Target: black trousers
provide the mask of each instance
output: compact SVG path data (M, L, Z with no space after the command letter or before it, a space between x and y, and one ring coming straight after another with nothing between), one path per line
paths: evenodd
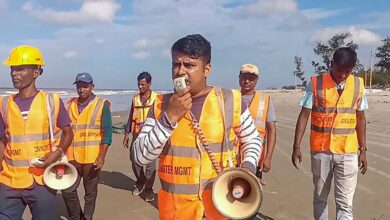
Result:
M71 164L75 166L78 172L78 177L74 185L69 188L61 191L65 202L65 203L70 220L92 220L93 218L97 196L99 179L101 170L94 170L95 166L92 164L80 164L75 161L70 161ZM84 199L85 200L84 211L82 211L77 193L77 189L80 183L82 177L85 192Z
M136 177L136 184L137 188L141 189L144 185L145 187L145 192L149 192L153 191L153 185L155 180L156 172L156 162L155 160L145 166L141 166L137 164L133 158L133 152L131 148L130 149L130 159L132 163L132 168L133 172Z

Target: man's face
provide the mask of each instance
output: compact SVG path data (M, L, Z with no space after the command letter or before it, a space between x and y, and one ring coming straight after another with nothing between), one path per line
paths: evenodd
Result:
M207 64L200 58L195 59L186 54L180 53L172 53L172 77L173 79L184 76L187 80L187 83L190 87L190 91L191 95L195 95L199 93L205 87L206 83L206 78L211 71L211 64L209 63Z
M12 80L14 88L19 89L23 89L29 87L39 75L40 71L36 65L22 65L18 66L11 66L11 73L10 73Z
M138 81L138 87L141 94L145 94L143 93L150 91L151 83L150 81L149 83L145 80L147 79L142 79Z
M93 87L94 89L94 85L93 83L77 82L76 85L77 92L80 98L85 99L89 97L92 93Z
M242 92L247 92L254 91L257 83L258 78L259 77L254 74L250 73L240 73L239 78L239 82L241 89Z
M332 76L334 81L338 84L345 81L350 74L352 73L353 67L347 68L341 68L338 66L333 64L332 67Z

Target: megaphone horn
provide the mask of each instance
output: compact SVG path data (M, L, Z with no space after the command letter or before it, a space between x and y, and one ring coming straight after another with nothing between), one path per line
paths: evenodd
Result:
M212 199L215 207L222 215L230 219L244 219L255 216L259 210L262 203L262 187L257 177L247 170L240 168L229 168L220 173L214 181L212 189Z
M43 179L46 185L50 188L56 190L61 190L66 189L70 187L76 182L78 175L76 168L71 164L67 162L63 161L59 161L52 164L46 168L43 175Z

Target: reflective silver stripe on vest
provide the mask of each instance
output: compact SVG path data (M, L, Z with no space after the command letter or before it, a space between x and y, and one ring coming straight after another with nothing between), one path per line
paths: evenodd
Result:
M317 77L316 92L317 92L318 106L323 106L323 75L321 75ZM314 101L313 103L313 107L315 105Z
M55 108L54 97L52 93L47 93L49 104L51 111L50 113L49 113L51 117L52 126L53 130L56 126L55 113L56 109Z
M360 88L360 81L358 77L354 76L354 93L351 105L351 108L355 108L354 107L358 99Z
M255 126L260 126L264 128L265 128L265 121L263 121L261 120L263 116L265 105L265 99L266 97L263 93L262 95L261 93L260 98L258 109L257 118L255 120Z
M91 120L89 124L89 126L96 126L95 125L95 124L97 117L98 114L100 109L104 103L106 101L103 99L101 99L97 97L99 99L97 104L93 112L93 114L91 118ZM89 128L91 127L87 127Z
M9 159L11 158L4 157L4 161L8 164L14 167L29 167L29 161L27 160L15 160Z
M228 89L223 89L222 87L221 91L222 90L224 101L223 106L224 104L224 110L225 120L224 118L225 126L225 134L223 140L222 147L223 145L223 151L227 151L228 149L227 148L231 149L233 145L233 142L226 140L226 136L227 138L230 136L230 132L233 126L234 112L234 98L232 90ZM213 150L214 153L219 153L222 151L214 151L214 148ZM220 150L222 150L221 147Z
M98 145L102 144L101 143L101 141L82 141L78 142L73 142L73 145L71 146L76 147L92 147Z
M18 136L14 135L9 136L9 137L8 141L12 143L28 142L33 141L40 141L49 140L50 138L50 137L49 133L45 133L43 134L34 134L16 135Z
M185 195L194 194L198 194L199 188L199 184L177 184L169 183L160 178L161 186L162 189L167 192L174 194L187 194Z
M172 145L168 147L164 147L164 149L161 154L164 155L176 156L181 157L200 158L200 156L199 151L197 147L188 147L176 146ZM227 152L227 145L223 145L220 143L208 143L211 150L215 153ZM234 142L233 141L229 141L229 146L233 146Z
M335 113L337 108L337 112L340 113L346 113L355 114L356 112L356 110L352 108L347 107L345 108L328 107L317 106L313 106L312 111L312 112L325 113Z
M51 117L52 125L53 129L57 127L57 122L55 112L56 114L56 110L54 94L52 93L47 93L50 107L51 109ZM53 131L55 132L54 135L55 138L60 138L62 134L62 130L58 130L60 131Z
M200 156L198 148L194 147L186 147L174 146L172 145L168 147L164 147L163 151L162 151L161 155L167 155L180 157L199 158L200 158Z
M8 116L7 107L10 97L11 96L7 96L3 98L2 107L3 122L4 122L6 126L5 127L4 129L7 129L5 128L9 126L7 124L8 122L8 118L7 118Z
M317 132L326 133L331 134L329 133L336 134L353 134L355 132L355 128L332 128L334 129L327 127L319 127L312 124L311 127L311 129Z

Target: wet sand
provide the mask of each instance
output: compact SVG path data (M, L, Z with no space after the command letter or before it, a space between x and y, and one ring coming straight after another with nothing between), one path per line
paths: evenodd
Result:
M298 102L303 93L299 91L289 91L275 90L273 91L266 91L273 99L277 113L277 140L270 173L266 174L264 178L269 183L264 188L263 193L264 199L258 219L312 219L312 196L313 186L310 168L309 129L308 125L302 144L303 162L301 170L296 170L291 163L291 155L295 125L300 109ZM368 94L369 108L366 112L367 126L367 144L368 150L367 154L369 166L367 174L363 176L359 174L357 188L354 200L354 217L358 220L390 219L390 168L390 124L390 92L377 92L379 93ZM158 219L157 200L157 194L154 202L148 203L143 200L145 195L133 196L131 192L135 179L130 166L128 149L124 149L122 145L123 134L115 133L113 137L113 142L106 159L106 163L102 172L94 220L101 220L116 219L120 220L135 219L139 220ZM61 195L58 193L56 204L56 219L67 219L66 210ZM127 112L112 113L114 127L120 128L127 120ZM329 213L330 219L335 219L335 208L332 188L329 200ZM157 176L154 189L157 193L160 187ZM31 218L27 207L23 219ZM83 198L83 190L80 186L79 198ZM119 129L113 129L119 133Z

